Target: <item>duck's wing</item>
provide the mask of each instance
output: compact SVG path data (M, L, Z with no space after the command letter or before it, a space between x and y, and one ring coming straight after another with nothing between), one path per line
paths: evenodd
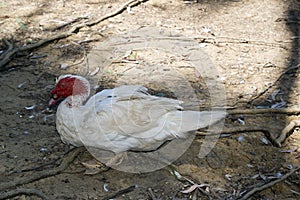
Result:
M118 152L134 149L139 149L156 147L163 142L178 137L185 137L184 132L204 127L210 124L206 118L211 118L211 112L185 111L181 111L181 101L162 97L151 96L143 86L131 85L127 85L110 90L105 90L97 94L90 98L83 108L86 112L82 112L80 127L81 138L84 144ZM219 120L224 117L224 113L219 113L215 116ZM204 119L202 123L200 119Z
M135 97L139 97L152 96L148 93L148 89L146 87L139 85L123 85L112 89L108 89L102 90L102 91L97 93L89 99L90 100L85 103L88 104L93 103L105 100L109 98L127 99L131 97L133 98Z
M99 116L104 113L110 113L109 116L111 116L113 120L117 120L120 126L124 120L124 126L127 126L129 124L133 126L132 130L138 128L133 125L140 125L145 128L150 128L149 126L145 127L146 124L150 125L157 122L155 121L161 116L171 111L175 111L184 109L179 105L184 102L175 99L153 96L148 93L147 88L140 85L124 85L116 88L104 90L92 96L89 100L85 105L85 107L93 107ZM136 132L140 132L142 130L137 129ZM134 124L130 124L129 122L133 122L134 120Z

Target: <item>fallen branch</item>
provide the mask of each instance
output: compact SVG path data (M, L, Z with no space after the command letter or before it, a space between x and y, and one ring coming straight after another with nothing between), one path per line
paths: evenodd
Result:
M9 188L14 187L21 185L26 184L45 178L59 174L64 171L77 156L84 151L85 151L85 148L83 147L77 147L79 148L75 148L64 157L61 163L57 168L41 171L39 171L33 174L28 177L23 177L17 178L11 181L2 183L0 185L0 191L2 191Z
M39 197L44 200L50 200L50 198L44 194L44 193L39 190L35 189L20 188L6 192L0 193L0 200L5 199L6 199L18 196L23 194L28 195L35 195Z
M78 30L86 26L93 26L107 19L115 16L121 13L125 10L130 6L131 7L139 5L139 4L147 1L149 0L130 0L124 4L118 9L117 10L102 17L96 20L91 22L87 22L80 24L77 25L73 27L68 31L64 33L52 36L52 37L41 40L39 42L32 44L16 48L6 52L2 54L3 59L1 59L0 64L0 71L4 69L3 68L11 59L17 52L26 51L34 49L39 47L47 43L57 40L66 38L77 32L78 32Z
M245 200L249 198L254 194L257 192L259 192L269 188L273 186L278 183L283 181L289 177L300 169L300 167L296 168L292 170L291 171L280 178L270 182L266 184L259 187L256 187L251 190L245 194L245 195L240 198L240 200Z

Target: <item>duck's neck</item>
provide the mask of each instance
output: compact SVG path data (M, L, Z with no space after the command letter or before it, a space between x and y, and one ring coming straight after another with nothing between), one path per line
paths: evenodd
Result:
M88 97L88 95L73 95L75 96L71 96L67 97L63 103L66 106L70 108L76 108L82 106L87 99Z
M73 95L66 98L64 102L67 107L71 108L75 108L83 105L88 98L90 94L90 85L87 79L86 79L83 77L74 75L71 77L75 77L76 79L76 80L73 86Z

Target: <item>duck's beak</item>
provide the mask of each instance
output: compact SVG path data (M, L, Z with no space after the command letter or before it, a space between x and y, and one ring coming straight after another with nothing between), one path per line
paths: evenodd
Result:
M50 100L48 104L48 107L51 109L54 107L59 105L65 98L61 97L58 97L57 94L53 94L51 99Z
M51 107L55 105L56 104L56 100L55 100L52 98L51 98L48 104L49 107Z

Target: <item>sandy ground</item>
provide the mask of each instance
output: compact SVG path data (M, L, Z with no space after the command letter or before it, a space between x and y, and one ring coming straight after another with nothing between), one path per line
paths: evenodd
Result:
M203 76L208 68L200 65L200 73L183 60L180 55L155 49L139 50L129 53L134 57L122 62L116 61L112 64L105 63L105 59L110 60L109 56L100 53L100 58L95 57L101 46L110 39L126 33L135 33L142 29L163 30L180 42L182 38L192 38L208 56L216 71L215 78L224 84L228 108L239 109L268 108L275 105L299 109L300 96L299 91L300 86L298 68L299 60L299 35L300 5L299 1L267 0L238 1L234 0L188 2L162 0L150 0L91 27L85 27L66 39L55 41L29 52L19 52L0 73L0 88L2 92L0 99L0 182L3 183L30 176L56 167L62 158L72 147L62 143L55 127L55 111L47 111L51 90L54 86L56 77L62 74L72 73L84 75L87 71L93 85L99 85L98 90L124 84L136 83L146 85L152 94L176 97L178 90L186 91L180 84L180 79L172 74L172 69L185 78L195 90L196 98L201 101L200 109L204 110L215 100L210 98L209 87ZM88 152L81 154L63 173L19 186L23 188L36 188L53 199L104 199L118 191L136 185L134 190L118 196L114 199L207 199L211 198L236 199L247 191L287 173L300 164L300 135L297 128L280 148L273 146L262 132L235 134L220 138L211 152L204 158L198 158L199 149L205 138L199 135L185 153L174 162L179 173L198 184L209 184L202 191L196 190L185 195L181 191L188 188L192 183L177 180L166 168L147 173L133 174L111 169L95 175L84 175L84 168L80 163L91 158ZM0 37L8 39L16 46L24 46L66 31L76 24L89 20L95 20L119 8L125 1L88 0L50 1L29 1L5 0L0 3ZM265 115L244 115L245 126L235 120L226 119L225 128L265 126L271 134L278 135L289 121L297 119L297 115L263 114ZM300 176L299 172L292 175L288 179L252 196L252 199L300 199ZM79 16L85 18L58 30L52 29ZM39 199L35 196L20 195L14 199ZM186 97L184 106L188 107L192 101L190 97ZM89 69L83 60L86 56L90 59ZM0 50L5 51L4 42Z

